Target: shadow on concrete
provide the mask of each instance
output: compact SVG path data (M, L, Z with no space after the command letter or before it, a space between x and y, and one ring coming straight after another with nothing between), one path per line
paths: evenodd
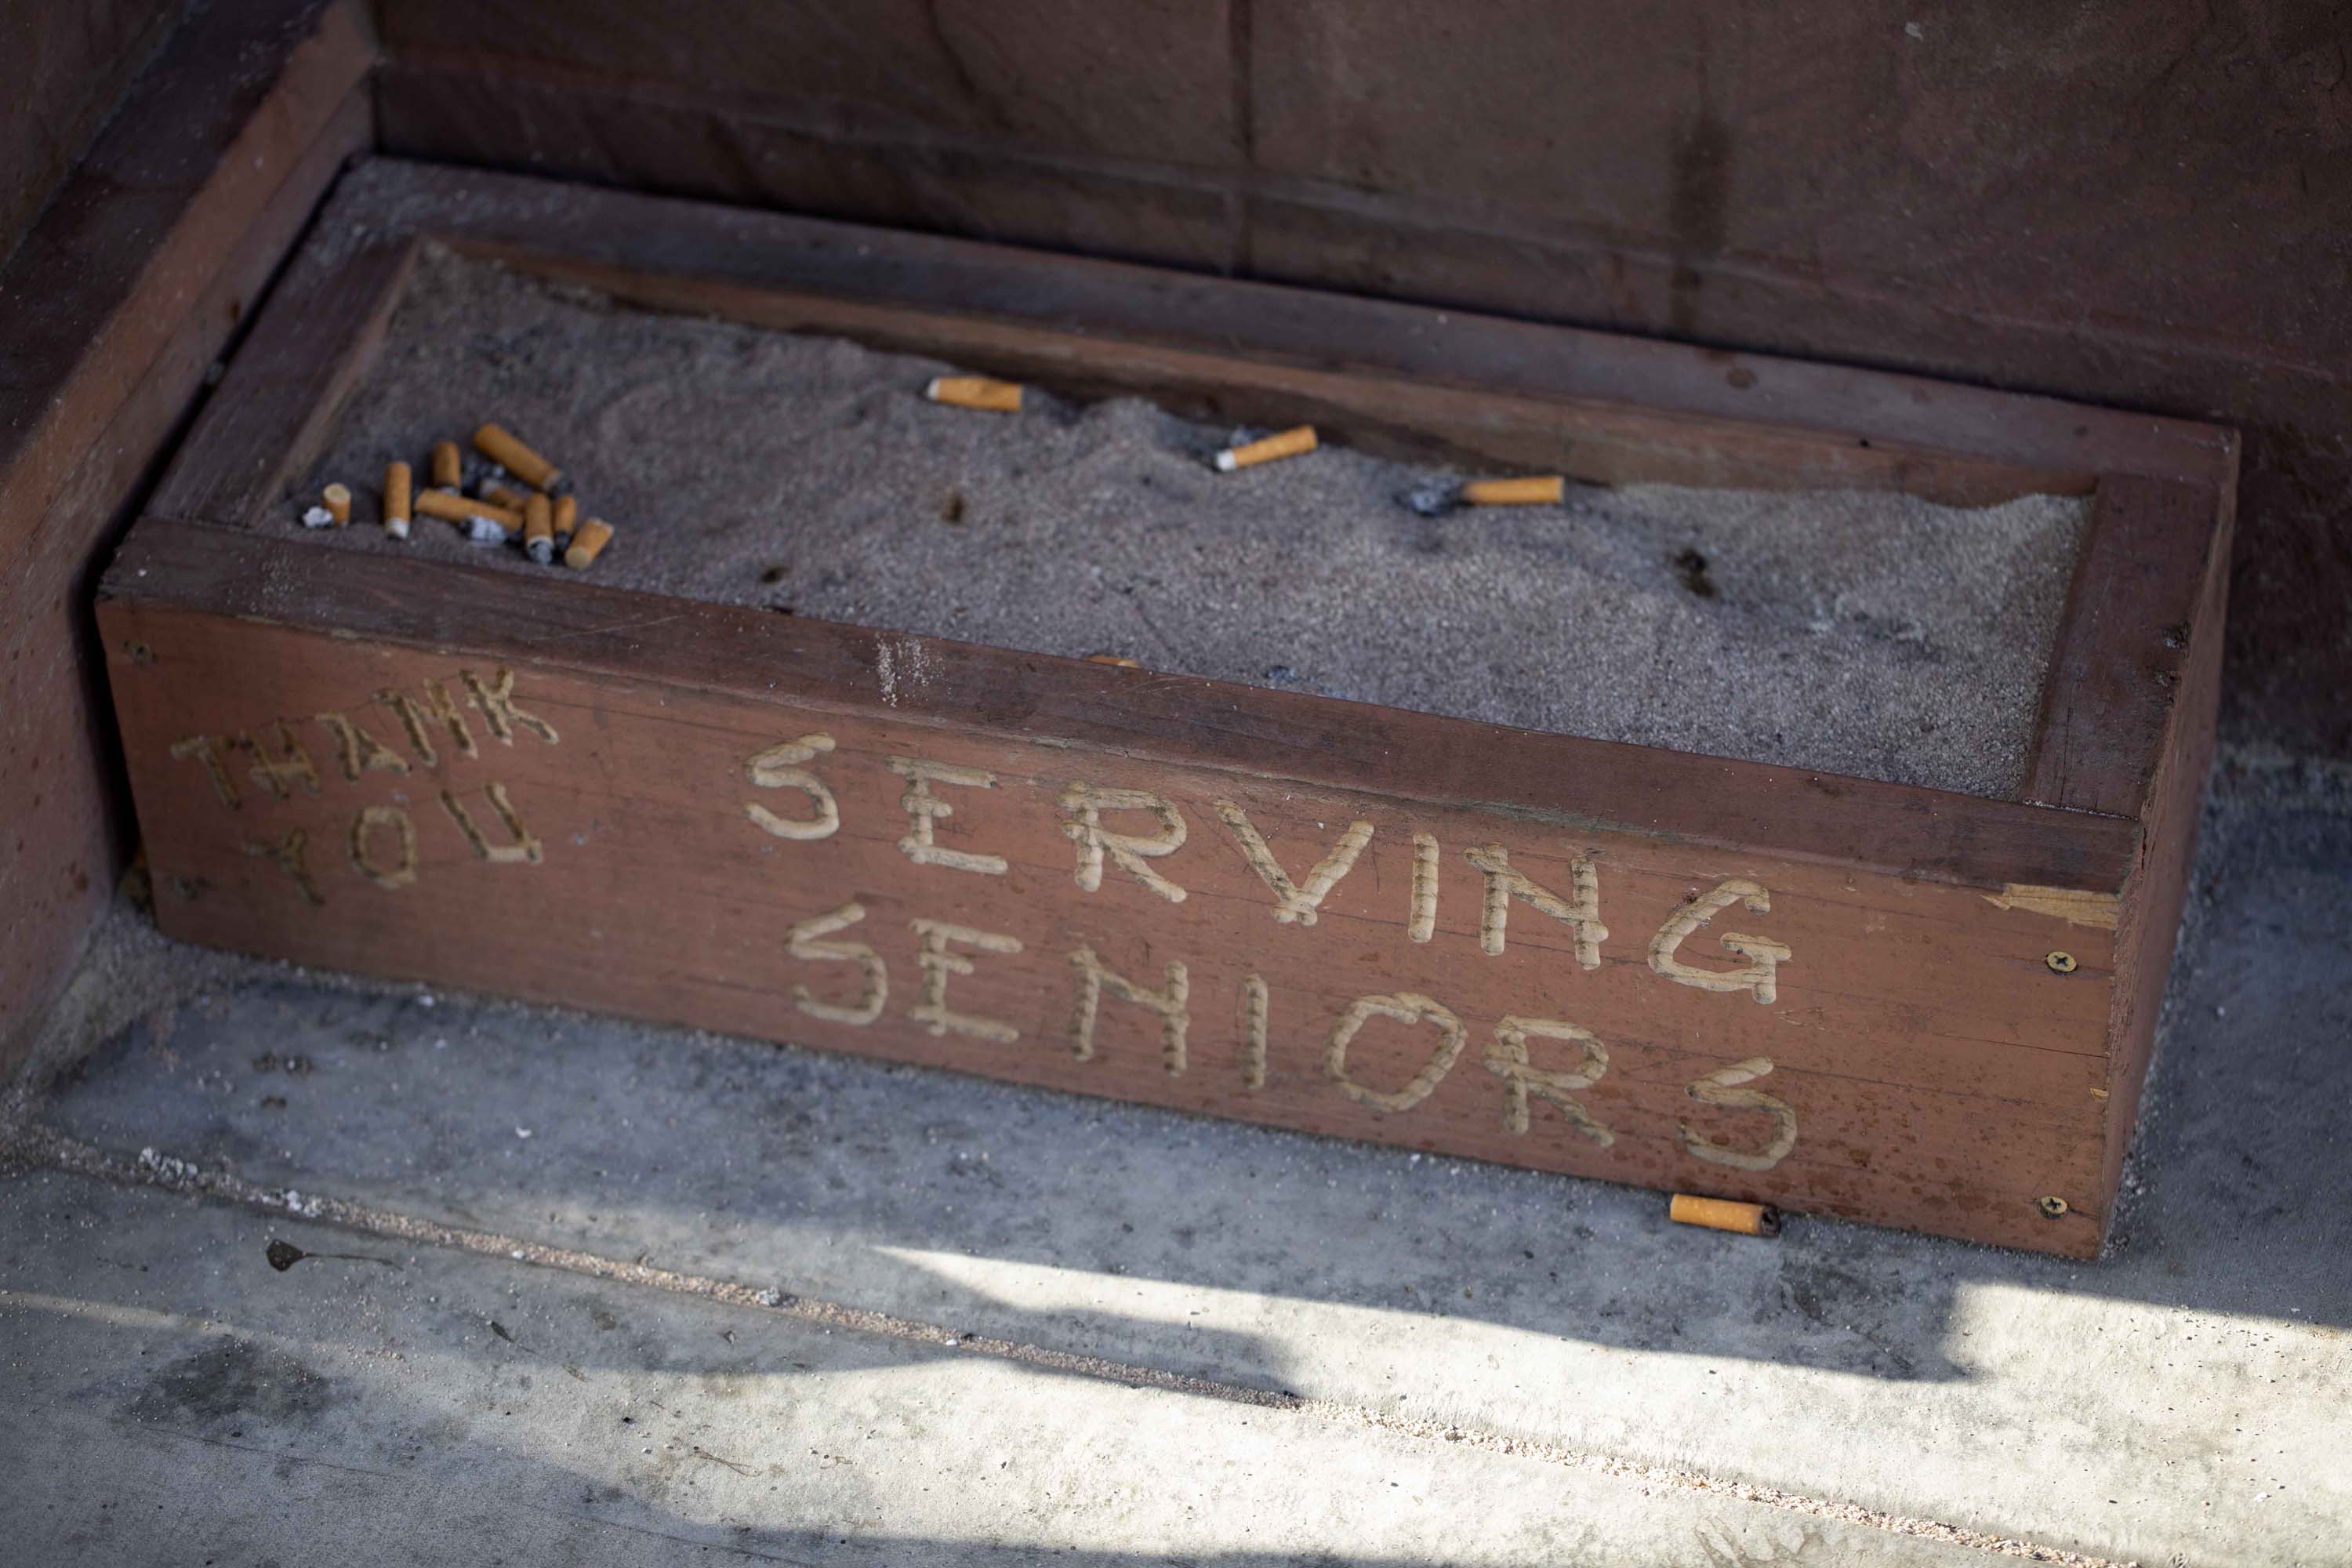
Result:
M2204 1311L2352 1326L2352 1210L2331 1196L2352 1189L2352 1143L2339 1125L2352 1068L2352 812L2305 789L2282 801L2273 781L2224 778L2206 827L2162 1042L2111 1257L2084 1265L1827 1222L1796 1221L1776 1244L1671 1227L1655 1194L1282 1133L906 1068L455 998L356 994L267 980L139 1026L81 1065L45 1113L61 1130L120 1152L144 1148L463 1224L780 1288L1012 1339L1278 1390L1317 1374L1317 1342L1502 1331L1475 1348L1494 1359L1531 1339L1787 1363L1878 1379L1938 1381L1969 1375L1960 1306L1975 1287L2076 1293Z

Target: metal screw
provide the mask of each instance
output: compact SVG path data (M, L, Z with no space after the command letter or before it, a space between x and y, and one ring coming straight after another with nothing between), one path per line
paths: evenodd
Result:
M2062 1196L2045 1195L2037 1200L2037 1208L2046 1216L2053 1219L2064 1216L2070 1210L2070 1205Z
M2060 974L2071 973L2077 969L2079 963L2072 954L2063 951L2053 951L2046 955L2045 963L2052 972Z

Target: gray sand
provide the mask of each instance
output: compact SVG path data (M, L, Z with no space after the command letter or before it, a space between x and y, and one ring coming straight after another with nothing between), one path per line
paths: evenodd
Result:
M1522 726L2003 797L2015 795L2085 511L2080 500L2038 496L1970 510L1878 493L1572 488L1565 508L1484 509L1428 521L1394 499L1448 476L1338 448L1224 477L1203 461L1233 437L1131 398L1080 405L1037 395L1013 417L940 407L919 397L928 378L956 367L841 342L650 312L436 253L423 259L375 371L353 396L310 479L269 522L308 541L564 576L507 547L470 547L451 525L420 518L404 546L373 525L383 463L405 457L423 482L429 443L498 419L568 470L589 513L620 530L590 581L1069 657L1114 652L1152 668ZM357 491L352 527L305 534L297 518L330 478Z

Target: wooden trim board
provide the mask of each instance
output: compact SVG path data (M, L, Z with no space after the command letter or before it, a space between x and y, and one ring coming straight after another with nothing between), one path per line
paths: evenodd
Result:
M356 5L215 6L185 20L0 273L11 334L0 364L0 799L8 802L8 832L0 844L0 1073L21 1060L131 849L88 606L100 560L134 514L140 491L184 425L207 370L262 293L345 160L372 142L371 42Z
M2165 952L2204 738L2233 443L2226 432L1944 387L1948 444L1906 379L1748 361L1827 426L1727 416L1720 354L1455 317L1398 307L414 165L363 169L345 187L107 580L100 617L165 929L247 950L890 1057L1088 1092L2089 1257L2099 1247ZM1575 739L451 565L321 550L247 523L307 458L372 356L415 244L442 241L657 305L860 336L1081 388L1112 386L1270 416L1308 410L1352 436L1563 465L1584 475L1895 487L1948 497L2095 489L2099 523L2061 639L2035 777L2063 779L2070 806L1997 801ZM2158 564L2119 577L2099 564L2126 544ZM365 243L344 241L336 217L364 210ZM1613 368L1651 398L1609 398Z

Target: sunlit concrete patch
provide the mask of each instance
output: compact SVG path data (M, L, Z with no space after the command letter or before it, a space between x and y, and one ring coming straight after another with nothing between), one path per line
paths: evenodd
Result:
M1168 1560L1265 1565L1338 1554L1374 1563L1981 1563L1984 1553L1738 1501L1654 1489L1492 1452L1086 1380L442 1249L408 1253L300 1221L37 1172L0 1181L0 1226L20 1263L0 1304L0 1350L21 1401L0 1442L13 1483L0 1501L0 1525L26 1561L158 1564L204 1561L674 1563L690 1550L719 1562L1010 1563L1053 1552L1103 1564ZM282 1270L268 1260L273 1238L312 1255ZM338 1252L382 1252L400 1266L331 1258Z

